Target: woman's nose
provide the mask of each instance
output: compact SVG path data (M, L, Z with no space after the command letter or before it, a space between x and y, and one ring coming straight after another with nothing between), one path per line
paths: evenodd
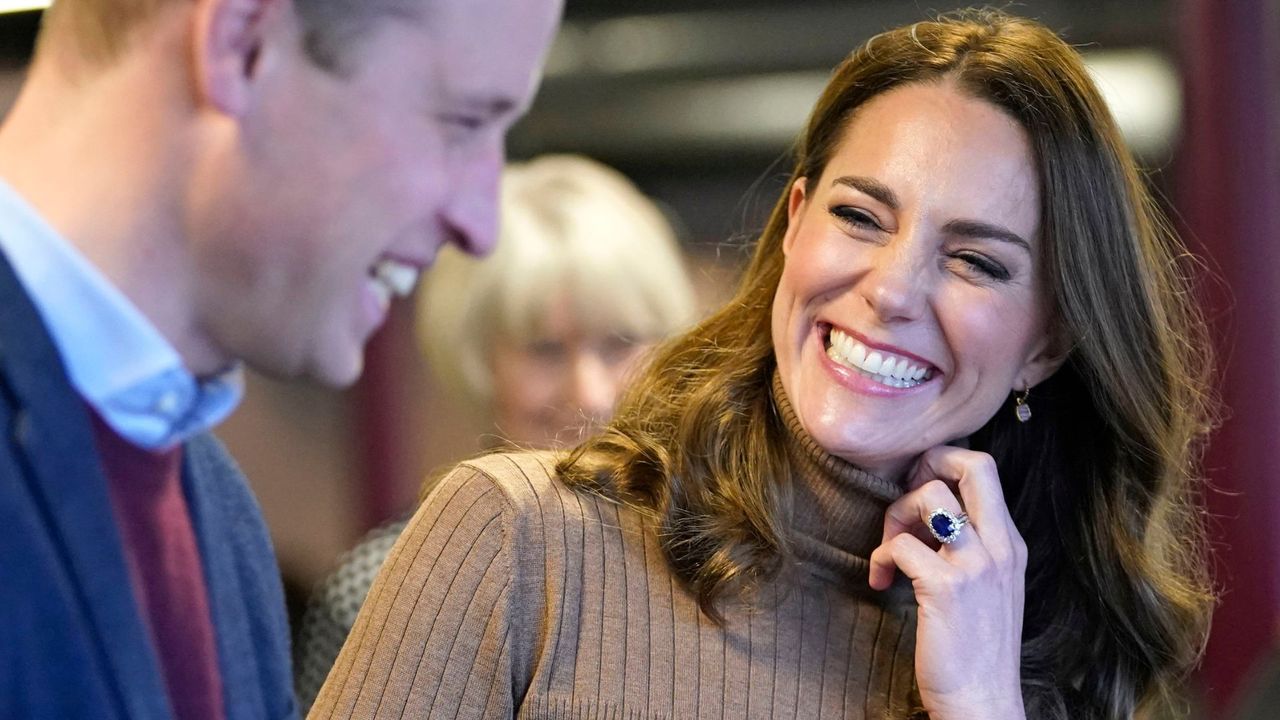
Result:
M576 353L573 370L573 385L574 401L586 416L598 421L607 420L611 415L616 393L616 386L607 364L597 353L586 351Z
M909 321L920 318L924 312L927 301L929 276L923 254L913 243L910 238L900 237L891 243L876 249L871 266L859 283L859 291L869 306L881 321L887 323Z

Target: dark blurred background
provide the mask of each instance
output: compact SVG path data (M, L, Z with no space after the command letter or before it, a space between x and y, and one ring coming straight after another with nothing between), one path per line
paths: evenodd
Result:
M1229 410L1207 456L1212 487L1206 494L1222 599L1204 668L1187 687L1188 713L1196 717L1230 717L1245 703L1276 644L1280 589L1280 296L1280 106L1280 0L1045 0L1000 6L1040 20L1081 49L1165 206L1206 268L1200 294L1217 333L1222 397ZM679 218L704 308L722 300L745 256L745 246L763 221L789 171L788 149L832 67L854 47L877 32L951 9L959 4L880 0L736 0L568 0L564 27L553 51L538 101L510 137L510 155L516 159L554 151L585 153L619 168ZM259 492L294 597L300 599L364 530L411 507L422 478L432 469L478 450L479 427L452 419L465 416L429 378L412 338L411 303L402 303L371 347L367 374L358 386L342 393L253 377L244 407L220 431ZM29 10L0 14L0 114L9 107L21 79L41 13Z

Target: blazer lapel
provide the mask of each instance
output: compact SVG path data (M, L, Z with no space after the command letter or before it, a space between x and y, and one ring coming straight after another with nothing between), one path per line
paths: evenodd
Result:
M132 718L169 718L171 713L157 659L134 596L104 478L98 460L85 407L68 381L60 358L38 314L6 258L0 252L0 376L15 402L13 427L9 429L12 442L27 470L25 478L32 494L43 507L52 541L59 547L71 592L94 635L85 641L95 644L121 697L126 715Z

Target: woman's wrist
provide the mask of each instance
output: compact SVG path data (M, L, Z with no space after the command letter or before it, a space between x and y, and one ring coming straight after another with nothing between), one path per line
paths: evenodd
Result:
M939 707L926 707L931 720L1026 720L1025 707L1019 690L1016 696L994 698L976 699L965 702L945 703L938 703Z

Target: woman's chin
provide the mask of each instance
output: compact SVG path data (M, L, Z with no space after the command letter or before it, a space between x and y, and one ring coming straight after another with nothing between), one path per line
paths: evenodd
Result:
M893 448L868 442L867 436L861 436L856 443L850 440L847 433L840 433L839 437L827 438L820 432L811 433L815 442L827 452L859 468L884 479L895 480L904 475L923 451L905 448Z

